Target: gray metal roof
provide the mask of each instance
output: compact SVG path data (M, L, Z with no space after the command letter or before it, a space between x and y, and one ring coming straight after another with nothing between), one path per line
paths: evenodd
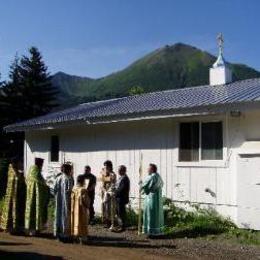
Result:
M10 125L5 127L5 131L24 131L36 128L54 127L58 125L80 123L96 123L103 122L110 119L127 120L131 118L136 118L147 115L154 116L179 113L189 113L197 111L203 111L204 108L221 107L228 105L236 104L251 103L256 101L260 101L260 78L251 79L233 82L225 85L217 86L201 86L181 89L156 92L140 95L108 100L82 104L62 111L52 113L25 121Z

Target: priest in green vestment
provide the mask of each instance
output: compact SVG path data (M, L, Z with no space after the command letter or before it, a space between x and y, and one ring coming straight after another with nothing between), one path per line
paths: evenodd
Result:
M148 174L149 174L142 184L141 189L145 196L143 212L143 224L142 233L149 235L158 235L162 234L163 230L164 222L163 205L162 200L162 192L163 182L161 176L157 172L157 166L154 164L150 164L148 170Z
M46 183L41 173L42 168L44 160L40 158L35 158L35 165L31 166L28 172L26 180L27 186L27 191L25 217L25 228L29 233L29 235L34 235L42 230L44 225L47 221L47 209L49 198L49 188Z
M25 208L26 186L25 181L22 169L21 161L17 158L13 158L9 164L8 173L8 179L7 183L6 194L4 198L3 210L2 211L0 223L0 227L5 231L13 233L21 233L24 228L24 214Z

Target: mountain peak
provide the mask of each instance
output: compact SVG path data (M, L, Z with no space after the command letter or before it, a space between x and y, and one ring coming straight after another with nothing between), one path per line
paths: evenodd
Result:
M201 50L191 45L180 42L179 42L177 43L176 43L172 45L165 45L163 48L163 50L180 51L187 50L200 51L201 51Z
M216 57L193 46L179 42L172 45L167 45L154 51L138 60L124 69L120 71L98 79L93 79L75 76L71 76L65 73L61 72L56 73L53 77L53 82L61 91L62 95L69 96L76 99L75 104L79 101L98 100L124 96L128 95L131 88L137 86L143 88L145 92L150 92L170 89L190 87L200 85L204 85L209 83L209 69L215 61ZM260 77L260 72L257 71L247 66L238 64L229 64L233 72L234 80L238 80L252 78Z

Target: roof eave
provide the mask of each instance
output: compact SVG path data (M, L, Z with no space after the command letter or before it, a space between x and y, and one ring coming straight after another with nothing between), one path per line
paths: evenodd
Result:
M4 132L25 132L33 130L50 130L60 128L64 128L69 126L88 125L92 125L103 124L107 123L129 121L150 120L166 118L184 117L204 115L209 115L225 113L232 110L245 110L257 108L260 109L260 100L254 100L256 101L231 103L206 105L197 107L187 107L176 109L162 110L152 111L147 111L136 113L117 114L106 116L101 117L86 118L78 120L74 120L62 122L54 122L46 123L31 125L20 125L15 124L4 127Z

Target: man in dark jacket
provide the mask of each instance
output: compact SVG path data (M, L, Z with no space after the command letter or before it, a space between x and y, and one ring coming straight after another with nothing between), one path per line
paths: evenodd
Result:
M94 207L95 194L96 180L96 176L91 173L91 167L87 165L86 167L85 165L85 171L83 175L85 178L85 179L89 181L88 183L87 192L88 190L88 195L90 200L89 213L89 222L90 224L94 224L94 218L95 214Z
M119 231L123 231L125 229L126 221L126 206L129 202L129 201L130 181L126 173L127 170L125 165L120 165L118 171L119 177L116 184L116 189L115 194L117 205L117 215L118 219Z

